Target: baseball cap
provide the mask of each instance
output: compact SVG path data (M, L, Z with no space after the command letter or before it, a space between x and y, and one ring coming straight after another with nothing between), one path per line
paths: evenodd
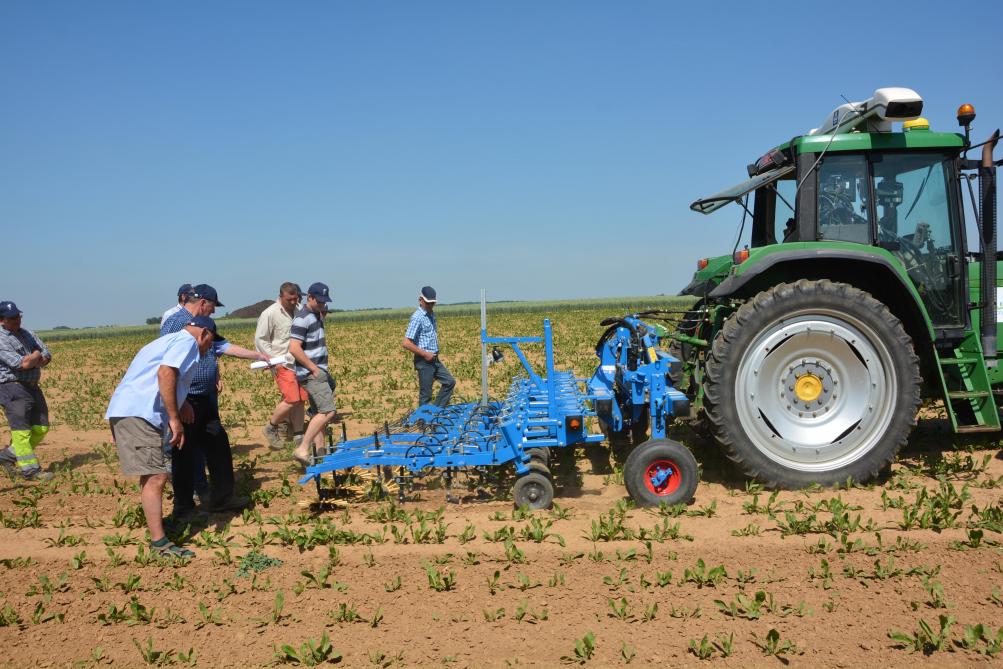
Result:
M434 303L437 301L436 297L436 293L435 289L430 286L425 286L421 288L419 295L423 300L429 303Z
M308 295L313 296L318 301L324 303L330 302L329 289L326 284L319 282L315 282L308 288Z
M215 322L212 318L205 316L195 316L188 321L185 325L207 329L214 334L214 341L223 341L226 339L217 332L217 327Z
M0 317L5 318L13 317L24 313L11 301L0 302Z
M196 298L203 299L214 302L216 306L222 307L224 305L219 301L217 292L213 287L207 284L199 284L192 287L191 295Z
M188 283L183 283L178 289L177 294L179 297L183 295L187 295L191 293L193 289L192 284Z

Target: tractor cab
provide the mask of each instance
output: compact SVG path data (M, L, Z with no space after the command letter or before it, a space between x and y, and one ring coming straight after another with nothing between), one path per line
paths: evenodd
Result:
M961 134L932 132L927 121L919 116L923 101L910 89L880 89L871 100L840 106L831 115L826 124L773 149L748 166L749 179L712 196L696 200L690 208L706 215L733 201L743 208L743 224L751 224L748 249L736 252L724 270L728 271L757 251L778 245L812 244L802 252L817 255L822 262L829 254L858 252L868 254L879 248L895 259L922 300L931 322L946 335L964 329L967 314L962 266L965 244L957 162L965 144ZM902 132L891 133L891 120L903 122Z

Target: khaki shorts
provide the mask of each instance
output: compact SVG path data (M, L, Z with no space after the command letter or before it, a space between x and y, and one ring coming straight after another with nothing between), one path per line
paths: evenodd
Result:
M300 381L300 385L305 390L314 409L318 413L325 414L335 412L334 390L336 386L335 380L325 371L320 379L316 379L309 377L305 380Z
M161 430L145 420L137 417L111 418L111 425L123 474L128 475L144 475L167 474L171 472L171 462L169 451L164 448L164 435Z

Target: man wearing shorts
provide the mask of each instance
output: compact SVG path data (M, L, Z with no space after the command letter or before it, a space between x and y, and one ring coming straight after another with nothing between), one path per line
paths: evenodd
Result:
M280 400L263 431L271 448L278 449L283 446L278 433L278 425L287 419L291 424L294 437L303 435L304 403L307 398L306 391L299 386L294 369L295 361L289 351L290 333L297 306L301 297L298 286L290 281L280 285L278 300L263 311L258 320L255 335L255 346L258 351L267 355L271 358L280 357L285 358L285 363L272 368L281 396Z
M185 558L195 557L193 552L175 545L165 537L162 514L162 494L171 472L171 456L165 451L165 442L175 449L185 449L185 435L183 423L192 421L192 407L185 400L202 356L208 351L217 337L213 320L203 316L193 316L180 331L162 336L143 347L135 357L112 396L105 416L110 422L123 474L140 477L141 502L151 538L151 551L158 555Z
M294 458L305 466L310 463L309 450L311 443L323 448L323 429L335 415L334 391L336 383L328 371L328 354L323 323L323 314L330 299L328 286L318 282L309 287L305 306L297 314L292 323L290 334L289 351L295 361L295 372L299 384L305 391L315 412L307 427L302 441L293 452Z
M12 301L2 301L0 305L0 384L0 404L3 408L11 431L11 447L0 450L0 461L6 466L18 465L21 474L26 480L47 481L54 477L52 472L43 472L34 449L42 440L49 429L48 410L46 400L39 386L42 368L51 362L51 353L34 333L21 327L22 313Z

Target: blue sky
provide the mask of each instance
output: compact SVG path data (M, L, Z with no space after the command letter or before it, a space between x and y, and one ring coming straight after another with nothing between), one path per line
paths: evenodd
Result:
M0 223L6 248L0 298L15 300L26 313L27 328L136 323L167 308L182 281L209 282L229 309L274 296L281 281L327 282L339 308L410 305L420 285L433 284L444 302L476 300L483 286L491 299L543 299L675 293L687 282L698 258L730 251L740 218L735 206L706 217L689 212L689 202L743 179L746 165L771 147L819 124L842 99L867 99L878 86L908 86L922 94L933 129L955 131L954 111L963 101L976 105L975 136L980 140L1003 122L997 2L890 4L594 2L16 2L0 2Z

